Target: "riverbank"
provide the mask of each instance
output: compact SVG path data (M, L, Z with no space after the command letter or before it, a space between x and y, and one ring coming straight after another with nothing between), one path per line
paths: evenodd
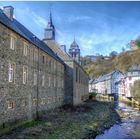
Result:
M135 110L131 104L127 104L122 102L119 102L117 107L117 111L121 118L121 123L113 125L112 127L107 130L104 131L104 133L97 136L96 139L140 139L140 112L139 110Z
M29 138L36 139L42 138L47 139L69 139L90 138L95 138L98 134L102 133L105 129L109 128L115 124L115 123L120 121L120 118L118 114L114 109L114 104L110 102L103 102L97 101L89 100L80 105L75 107L71 106L65 106L52 110L51 111L42 113L42 117L37 121L28 122L13 130L4 135L0 136L0 138L17 138L15 139L21 138L26 139L24 138L31 139Z

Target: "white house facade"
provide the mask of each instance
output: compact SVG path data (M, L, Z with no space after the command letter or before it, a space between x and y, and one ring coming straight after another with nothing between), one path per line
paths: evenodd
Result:
M129 98L130 97L131 99L132 96L131 89L134 84L135 81L140 79L140 68L136 66L131 66L133 67L129 68L125 74L124 78L123 78L121 83L119 87L120 93L119 92L120 95L124 94L125 96ZM125 91L123 92L121 94L121 91Z
M103 94L107 94L112 95L112 94L114 95L118 95L119 90L118 87L118 81L120 81L120 79L121 79L123 75L119 70L116 70L112 72L105 75L101 76L94 80L89 84L91 84L90 88L91 86L91 89L97 93Z

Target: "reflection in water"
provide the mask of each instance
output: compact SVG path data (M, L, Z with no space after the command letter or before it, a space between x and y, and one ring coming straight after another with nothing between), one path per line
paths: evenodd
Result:
M102 135L99 135L95 138L98 139L114 139L112 138L119 139L123 139L130 138L128 139L140 138L140 133L139 135L140 129L140 111L133 110L135 109L129 105L128 105L124 103L118 102L120 103L115 103L115 107L116 109L120 109L125 112L129 113L129 116L125 118L122 119L122 123L120 124L116 124L110 128L111 129L105 131Z

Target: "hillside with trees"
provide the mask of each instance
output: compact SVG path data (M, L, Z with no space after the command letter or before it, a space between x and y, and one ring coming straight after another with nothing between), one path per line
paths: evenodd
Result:
M116 69L120 70L121 72L125 73L127 69L133 65L137 65L140 66L140 49L136 50L123 52L120 54L114 56L113 54L109 59L104 59L104 57L103 56L99 58L95 61L92 61L88 58L87 60L86 57L82 58L82 64L86 72L89 74L90 78L95 78L99 76L100 75L102 75L110 72Z

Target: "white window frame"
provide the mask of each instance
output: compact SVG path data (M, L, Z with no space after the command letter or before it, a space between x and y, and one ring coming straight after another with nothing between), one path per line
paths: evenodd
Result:
M34 83L32 84L37 85L37 74L34 70L34 82L33 80Z
M38 61L38 50L36 49L34 49L34 61Z
M24 56L27 56L28 54L28 44L24 42L24 46L23 51Z
M41 98L41 105L45 105L46 98L45 100L45 98Z
M8 101L7 102L7 108L10 109L14 109L15 107L15 101L10 101L12 100Z
M15 64L13 63L9 63L9 82L15 82Z
M27 83L28 75L28 67L27 66L23 66L23 84L26 84Z
M11 50L15 50L16 46L16 40L17 40L15 36L13 35L11 35L10 38L10 48Z

